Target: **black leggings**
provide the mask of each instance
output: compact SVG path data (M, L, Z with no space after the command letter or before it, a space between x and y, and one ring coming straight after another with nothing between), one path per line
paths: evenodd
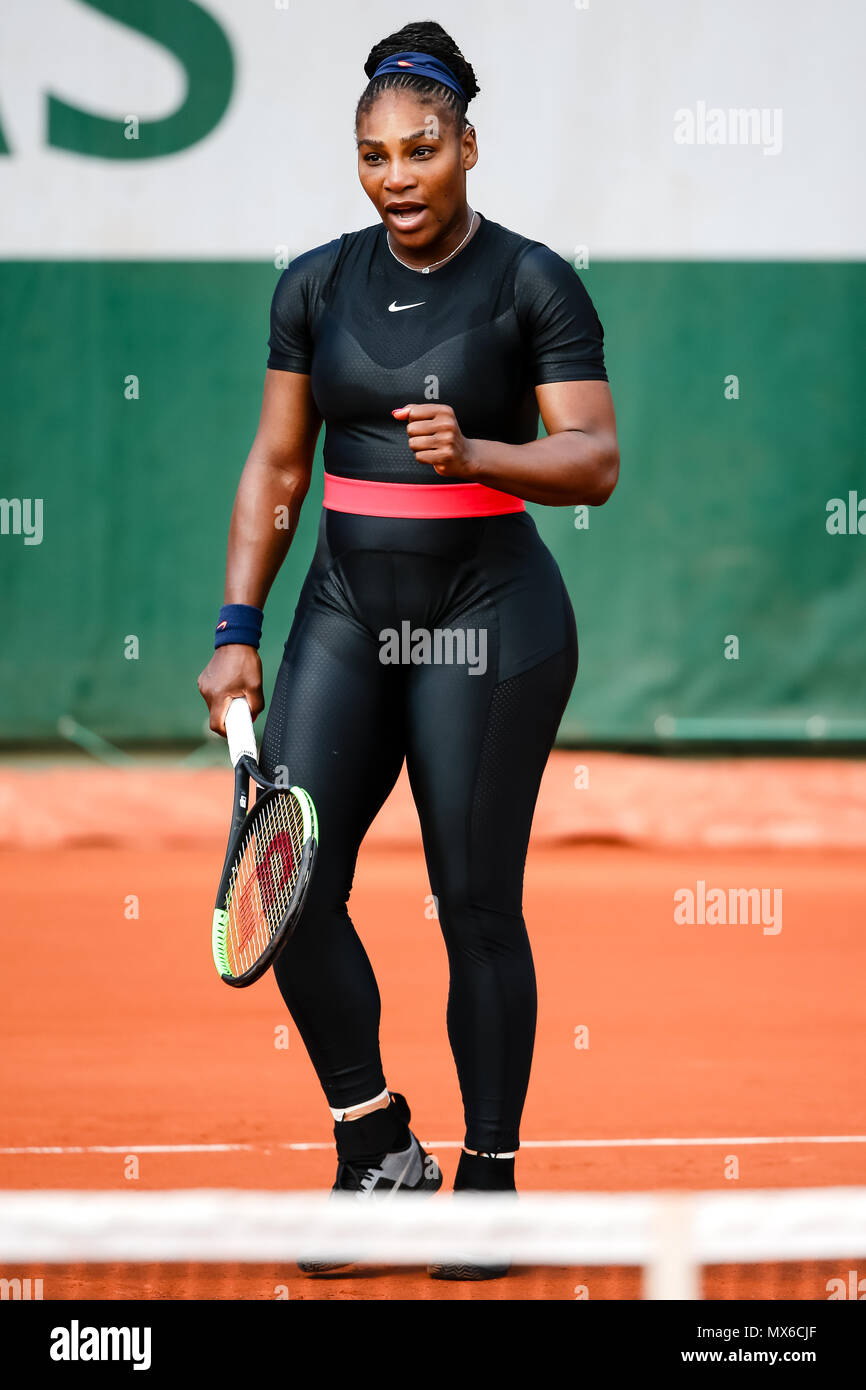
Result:
M516 1150L534 1043L537 994L532 956L522 912L523 875L530 828L541 777L578 669L575 617L558 568L528 513L442 520L379 519L323 510L317 548L301 592L266 722L261 751L262 770L273 779L280 767L309 791L317 807L320 830L319 860L300 923L274 968L278 983L332 1108L368 1101L386 1087L379 1047L380 998L373 970L346 908L361 840L398 778L405 757L421 826L428 873L449 960L448 1032L463 1098L467 1147L481 1151Z

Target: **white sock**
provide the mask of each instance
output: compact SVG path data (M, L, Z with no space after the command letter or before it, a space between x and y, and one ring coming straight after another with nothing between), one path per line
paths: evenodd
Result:
M380 1094L367 1101L342 1109L329 1108L335 1121L341 1121L352 1115L352 1113L374 1102L382 1100L390 1094L387 1087Z
M474 1151L464 1150L467 1154L488 1158L507 1159L516 1157L516 1151L508 1152L494 1153Z

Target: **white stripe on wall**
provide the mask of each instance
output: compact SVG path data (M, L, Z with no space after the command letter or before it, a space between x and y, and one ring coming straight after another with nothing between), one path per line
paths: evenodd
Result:
M469 201L491 218L567 253L586 245L591 258L860 258L866 249L863 181L856 176L866 131L860 67L866 34L866 9L859 0L830 0L819 8L800 0L542 0L439 1L434 11L474 64L483 93L470 108L478 132L480 160L469 176ZM402 20L404 11L380 0L329 0L329 4L201 0L227 33L236 55L236 92L225 118L207 138L179 154L151 161L104 161L50 149L44 142L47 92L106 116L170 114L186 92L185 71L167 49L78 2L43 0L0 10L0 119L12 153L0 159L0 258L270 257L284 243L295 253L377 219L358 183L352 133L354 105L365 83L362 65L370 46ZM727 143L676 143L675 112L690 111L707 134L699 113L726 112L712 127ZM761 110L776 134L757 143L731 143L738 124L727 112Z

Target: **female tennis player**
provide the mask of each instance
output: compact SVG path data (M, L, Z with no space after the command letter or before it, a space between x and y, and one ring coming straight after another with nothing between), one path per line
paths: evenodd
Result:
M258 645L265 599L294 534L323 420L325 492L315 553L300 594L262 737L261 769L271 779L282 766L314 799L320 826L319 859L300 922L274 966L280 991L309 1053L335 1120L338 1191L436 1190L443 1179L412 1134L406 1099L388 1089L379 1047L380 998L373 970L347 910L358 847L406 761L450 969L447 1026L464 1104L465 1140L453 1186L459 1190L514 1191L514 1165L534 1043L537 983L522 908L524 866L539 782L577 673L577 641L573 610L561 574L524 504L601 505L615 488L619 464L614 411L603 358L603 332L589 296L571 266L546 246L494 222L467 204L467 174L478 161L476 132L466 118L467 104L479 89L471 66L438 23L409 24L371 49L356 117L358 173L379 220L299 255L278 280L271 307L270 347L259 427L239 484L230 527L225 594L213 657L198 682L220 734L230 699L245 695L255 717L264 707ZM490 1277L506 1267L436 1266L438 1277ZM537 439L539 411L548 437Z

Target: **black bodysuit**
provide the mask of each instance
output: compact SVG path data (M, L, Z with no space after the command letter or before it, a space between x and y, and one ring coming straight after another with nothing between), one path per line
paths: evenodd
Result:
M577 671L575 617L558 568L528 513L442 519L378 518L322 509L317 548L299 598L265 726L260 760L267 776L283 765L316 802L320 828L319 861L301 921L275 966L276 979L333 1108L369 1101L386 1086L379 1050L380 996L369 961L346 910L359 844L406 761L450 969L447 1026L463 1097L467 1148L490 1152L516 1150L534 1043L536 996L533 963L522 911L523 867L540 779ZM427 275L407 268L389 252L383 223L341 237L296 258L277 283L271 310L270 368L310 374L313 397L325 423L324 460L327 473L378 482L455 484L415 458L394 407L434 399L450 404L464 436L521 444L538 437L537 383L606 378L602 329L587 293L572 268L548 248L483 218L477 233L451 261ZM421 903L416 921L406 923L406 950L425 922ZM383 634L397 634L401 661L387 655Z

